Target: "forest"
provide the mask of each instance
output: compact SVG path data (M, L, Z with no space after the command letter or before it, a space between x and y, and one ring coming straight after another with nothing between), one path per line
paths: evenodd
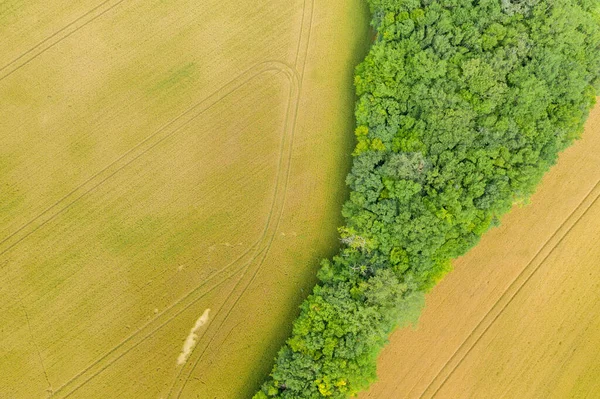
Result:
M545 173L557 160L558 154L579 137L600 84L600 11L597 2L590 0L369 0L377 37L366 59L356 68L356 141L352 169L346 180L350 195L342 210L346 225L340 228L341 250L331 259L322 260L318 283L301 307L290 338L278 354L272 372L254 398L347 398L366 388L376 379L376 358L394 329L416 322L424 303L424 295L451 270L451 260L465 253L516 204L526 202Z

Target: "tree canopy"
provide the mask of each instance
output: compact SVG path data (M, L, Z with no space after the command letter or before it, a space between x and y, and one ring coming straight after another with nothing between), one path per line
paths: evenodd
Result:
M346 180L351 193L342 210L346 225L339 229L343 244L338 255L322 262L318 284L302 306L291 336L279 353L273 371L255 398L346 398L366 388L376 379L376 358L394 328L416 320L423 304L423 295L451 269L451 260L467 252L514 204L528 199L543 175L556 161L559 152L571 144L580 134L594 100L600 77L600 15L597 1L586 0L369 0L378 37L365 60L356 70L356 145L352 170Z

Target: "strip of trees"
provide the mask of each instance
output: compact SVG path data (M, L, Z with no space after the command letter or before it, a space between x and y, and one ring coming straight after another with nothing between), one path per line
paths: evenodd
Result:
M369 0L378 37L365 61L357 67L355 81L358 98L356 107L357 139L352 170L347 179L351 194L343 209L346 225L340 229L342 247L336 257L322 261L318 284L303 304L291 337L279 353L273 371L255 398L347 398L368 387L376 378L376 358L394 328L417 320L426 293L451 269L451 260L467 252L516 202L527 200L546 171L556 162L558 153L572 143L581 133L600 82L600 14L596 0Z

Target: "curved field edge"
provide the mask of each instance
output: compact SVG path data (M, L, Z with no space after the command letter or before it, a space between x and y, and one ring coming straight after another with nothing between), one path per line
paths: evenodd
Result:
M302 307L291 338L280 352L269 380L255 397L345 398L365 388L375 379L375 359L391 331L418 310L421 296L450 270L450 260L464 253L517 202L527 201L544 174L556 161L557 155L578 137L593 103L600 73L600 23L597 5L583 1L534 2L525 4L489 1L464 4L451 1L428 2L387 0L372 0L371 4L378 38L366 60L358 67L355 81L359 98L356 109L358 142L352 171L347 180L352 193L343 210L347 225L340 229L344 246L337 257L323 261L319 283Z

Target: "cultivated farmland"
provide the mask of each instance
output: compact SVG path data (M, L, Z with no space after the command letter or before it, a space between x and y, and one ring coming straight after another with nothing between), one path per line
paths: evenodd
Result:
M379 382L359 397L363 399L445 398L596 398L600 389L600 314L597 307L600 302L600 273L598 269L600 228L598 224L600 217L600 106L596 106L587 123L583 139L561 154L559 162L544 179L529 205L516 207L503 220L502 226L487 233L477 247L455 262L454 269L429 296L417 330L404 329L396 332L379 360Z
M362 1L278 0L243 1L135 0L61 1L10 1L0 4L0 140L0 398L234 398L251 396L270 369L275 353L286 338L297 307L312 286L318 259L331 255L338 245L336 230L352 148L353 68L363 56L368 38L368 13ZM180 356L185 341L190 352Z

